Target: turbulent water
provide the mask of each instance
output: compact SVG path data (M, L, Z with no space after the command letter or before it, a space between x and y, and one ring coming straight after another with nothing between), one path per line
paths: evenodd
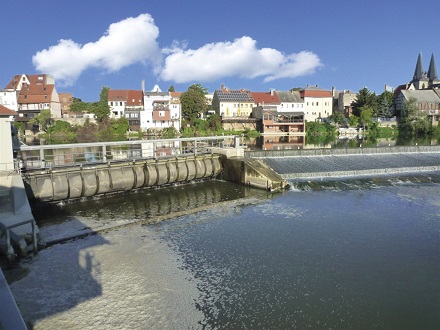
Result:
M62 244L58 244L40 252L37 257L22 264L30 272L24 278L10 285L26 320L37 329L81 328L88 329L117 328L146 329L440 329L440 177L439 173L420 176L384 177L373 179L291 183L292 190L272 196L232 184L215 181L192 185L183 194L181 187L147 192L62 207L56 212L38 214L45 219L42 234L54 227L60 230L73 221L96 227L102 222L141 220L157 213L173 213L189 206L198 208L216 202L213 207L152 224L137 224ZM237 198L246 198L250 203L239 203ZM165 205L159 212L158 203Z

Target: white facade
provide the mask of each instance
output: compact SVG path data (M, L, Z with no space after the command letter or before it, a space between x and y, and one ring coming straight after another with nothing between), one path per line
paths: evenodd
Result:
M315 121L319 118L326 118L332 115L332 96L326 97L310 97L304 96L304 103L305 121Z
M0 90L0 104L8 108L9 109L17 112L18 110L17 93L13 90Z
M140 123L141 129L161 129L170 127L174 127L176 130L180 130L181 120L181 109L180 100L172 99L170 92L162 92L158 86L156 85L151 92L144 92L144 109L141 113Z
M304 102L283 102L276 106L277 108L276 112L286 112L299 111L303 111L304 109Z
M123 101L108 101L108 104L111 112L110 114L111 118L119 118L123 117L125 108L126 107L125 103L127 102Z

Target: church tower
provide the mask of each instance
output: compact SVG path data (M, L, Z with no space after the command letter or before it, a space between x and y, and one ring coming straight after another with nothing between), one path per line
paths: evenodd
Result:
M434 58L434 54L432 54L429 67L427 77L428 75L429 83L430 85L439 84L440 82L440 81L438 78L438 76Z
M429 84L429 80L428 77L427 72L424 72L423 69L421 53L419 53L417 62L413 78L411 82L410 82L414 87L417 90L424 89L428 88ZM435 69L435 64L434 66L434 71Z

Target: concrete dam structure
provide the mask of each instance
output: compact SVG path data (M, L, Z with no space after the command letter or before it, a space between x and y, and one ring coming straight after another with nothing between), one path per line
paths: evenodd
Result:
M222 168L220 155L210 154L175 158L153 159L138 161L125 161L119 163L84 165L45 170L34 170L22 173L28 197L32 201L51 202L67 200L72 200L151 187L157 187L170 184L217 177L221 172Z

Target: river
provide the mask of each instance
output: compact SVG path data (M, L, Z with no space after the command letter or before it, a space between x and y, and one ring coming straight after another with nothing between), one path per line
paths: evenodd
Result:
M47 239L59 239L61 234L97 230L97 234L53 245L39 252L37 256L21 261L22 276L11 283L11 289L26 321L37 329L436 329L440 327L440 172L420 175L339 180L297 184L291 181L291 190L274 195L219 180L153 190L36 210L42 234Z

